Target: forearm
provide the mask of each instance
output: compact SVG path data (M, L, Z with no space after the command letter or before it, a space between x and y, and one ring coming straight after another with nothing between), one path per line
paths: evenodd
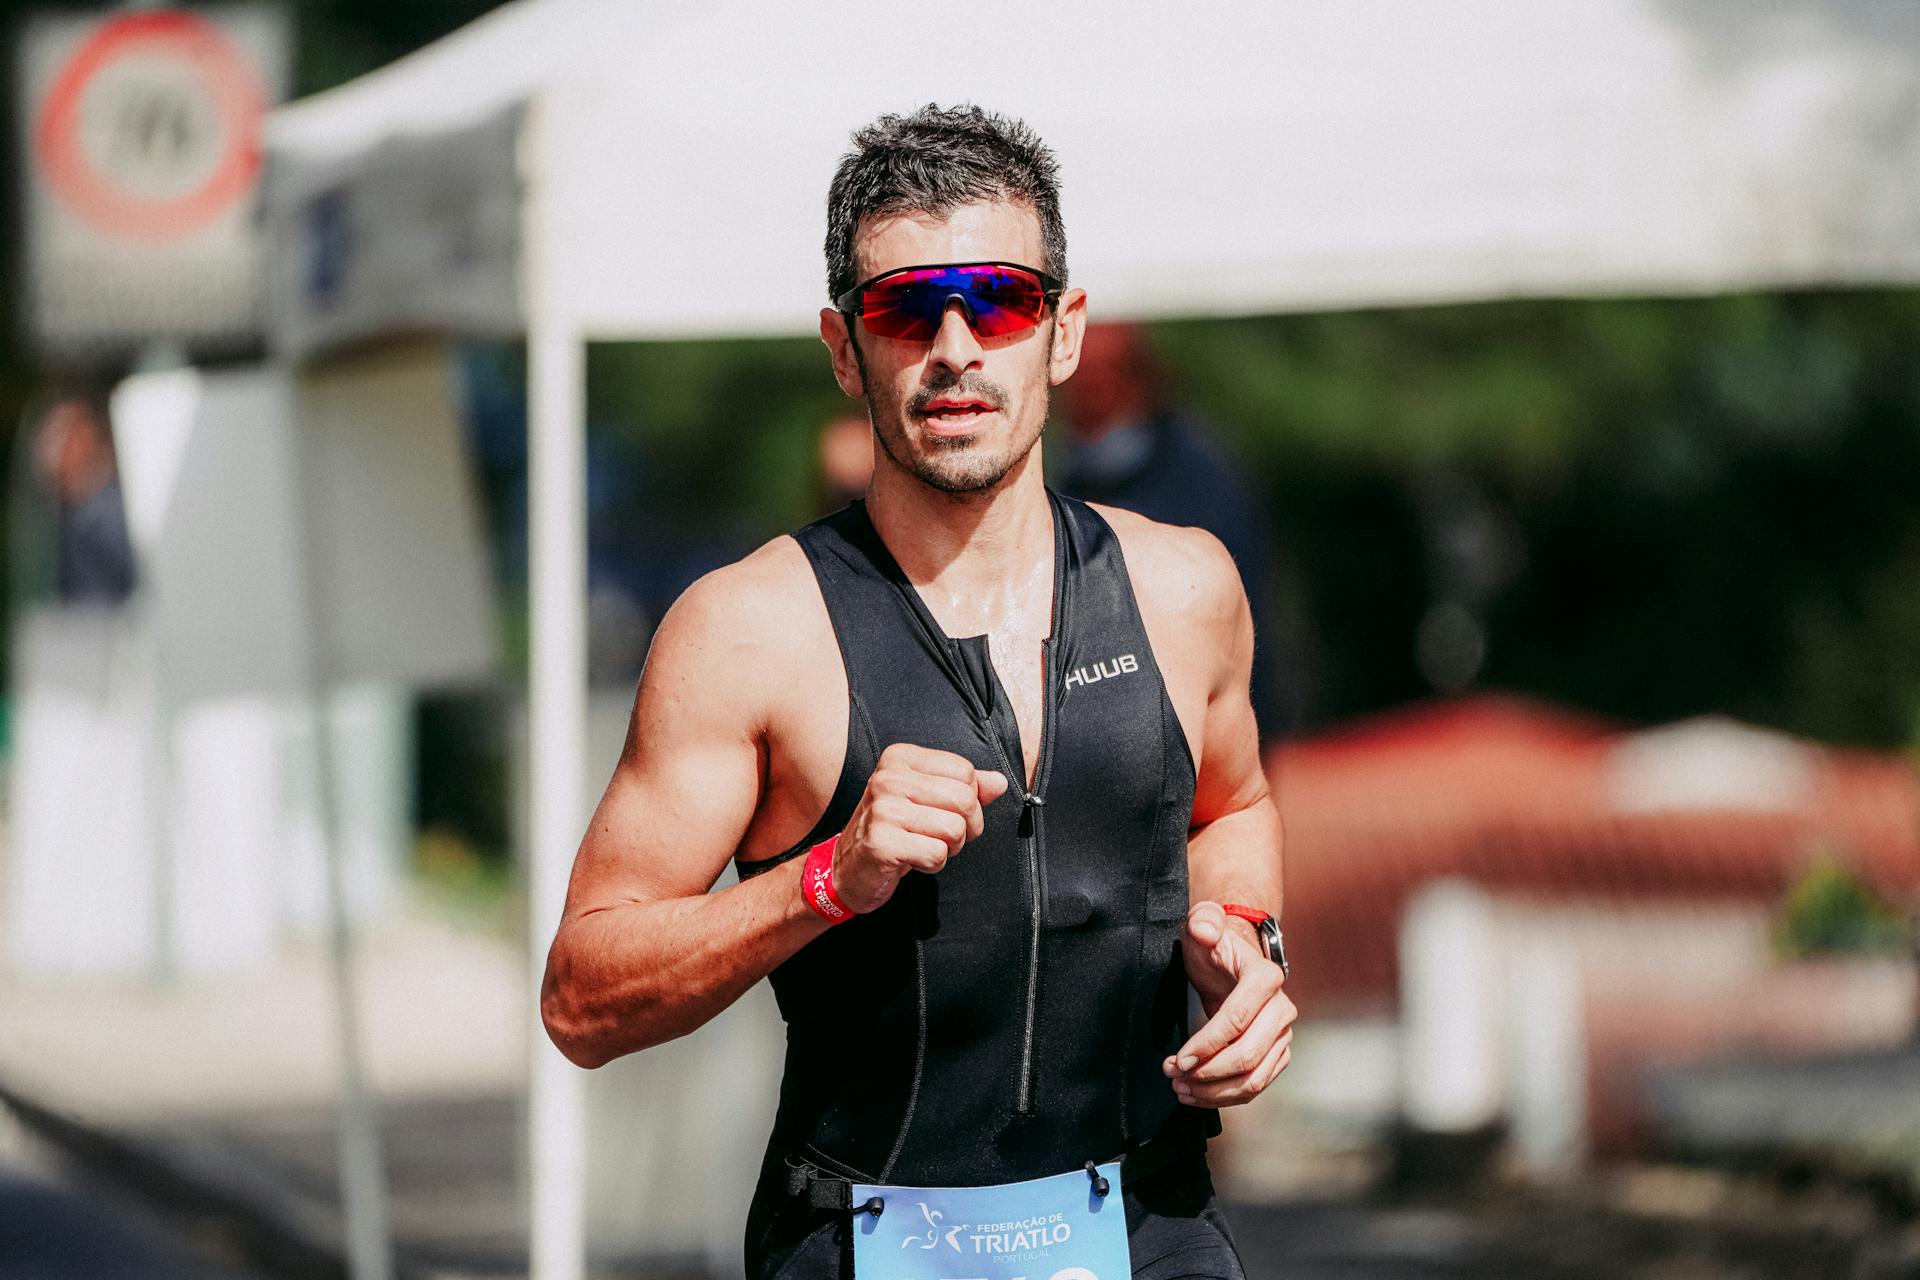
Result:
M1236 903L1265 910L1279 919L1282 906L1282 831L1280 817L1270 798L1263 796L1257 803L1218 817L1190 835L1188 847L1190 902Z
M571 1061L588 1068L688 1033L707 1022L829 926L805 904L799 887L803 860L796 858L766 873L714 893L648 902L632 902L585 912L564 921L551 948L542 990L542 1015L550 1037Z
M1183 941L1186 969L1208 1021L1163 1066L1179 1098L1190 1105L1219 1107L1247 1103L1264 1091L1290 1060L1292 1025L1297 1011L1285 991L1283 967L1272 962L1253 927L1242 918L1223 914L1220 906L1231 903L1258 908L1277 915L1280 907L1280 824L1271 802L1265 798L1221 815L1190 838L1190 886L1194 902Z

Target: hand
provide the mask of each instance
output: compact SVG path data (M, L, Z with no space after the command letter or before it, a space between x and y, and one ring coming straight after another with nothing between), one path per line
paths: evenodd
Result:
M1284 975L1256 944L1228 924L1228 918L1218 903L1202 902L1191 907L1182 943L1187 971L1209 1019L1163 1067L1181 1101L1194 1106L1221 1107L1246 1103L1264 1091L1288 1064L1296 1008L1283 989Z
M900 880L911 870L937 873L961 847L984 831L983 807L1007 791L1007 778L997 771L977 770L970 761L954 753L899 742L884 749L864 793L834 851L833 884L843 904L859 914L875 910L890 898Z

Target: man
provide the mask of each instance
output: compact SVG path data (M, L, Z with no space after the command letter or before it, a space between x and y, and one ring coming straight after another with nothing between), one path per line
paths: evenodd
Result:
M1280 907L1279 824L1260 772L1248 692L1252 626L1232 561L1212 536L1062 499L1044 489L1039 445L1050 389L1073 374L1085 326L1085 293L1068 287L1054 160L1024 125L977 110L928 108L860 130L829 194L829 295L819 326L841 388L865 401L879 448L868 498L697 582L662 621L641 682L624 754L582 844L546 977L542 1012L557 1046L589 1067L694 1030L770 973L789 1033L780 1109L748 1223L749 1276L848 1276L854 1184L971 1188L1060 1174L1117 1157L1136 1276L1241 1276L1208 1182L1203 1149L1219 1108L1256 1097L1288 1062L1292 1018L1271 924L1252 921ZM1185 1026L1189 979L1209 1017L1190 1037ZM731 855L742 883L709 893Z
M61 603L119 605L134 589L134 564L104 398L85 393L71 393L58 398L43 415L34 440L35 465L57 502L57 592Z

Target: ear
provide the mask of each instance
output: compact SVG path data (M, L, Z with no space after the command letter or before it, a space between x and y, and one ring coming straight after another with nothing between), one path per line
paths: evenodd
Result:
M1077 368L1087 319L1087 303L1085 291L1078 288L1065 290L1056 306L1056 316L1049 370L1050 384L1057 386L1068 380Z
M835 379L845 394L857 400L864 395L864 383L859 362L855 354L846 316L830 306L820 311L820 338L829 349Z

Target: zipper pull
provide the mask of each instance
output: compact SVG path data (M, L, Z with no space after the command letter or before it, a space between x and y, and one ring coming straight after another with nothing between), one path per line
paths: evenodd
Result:
M1018 831L1023 838L1033 836L1035 827L1034 816L1037 809L1043 807L1045 802L1042 796L1029 792L1023 793L1021 814Z

